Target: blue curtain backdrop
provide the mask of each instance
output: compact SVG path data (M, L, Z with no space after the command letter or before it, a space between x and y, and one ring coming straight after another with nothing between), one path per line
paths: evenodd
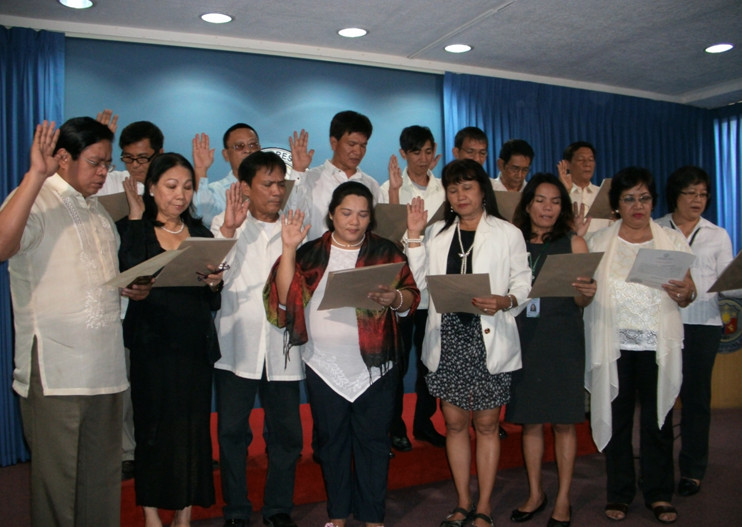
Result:
M713 198L720 225L724 226L729 233L736 253L742 248L742 229L740 224L742 216L742 102L735 105L715 111L714 126L717 170L713 193Z
M667 177L675 168L690 164L701 166L710 173L715 173L711 111L688 106L592 91L478 76L446 73L443 88L444 135L446 147L445 160L450 162L455 132L466 126L477 126L487 134L490 142L486 168L491 177L497 176L496 161L502 144L511 138L525 139L533 146L535 153L531 173L544 171L556 173L556 166L566 146L574 141L583 140L591 142L597 149L597 167L593 182L597 183L626 166L637 165L648 168L656 178L661 195ZM666 208L664 199L659 199L654 216L665 214ZM715 214L709 214L709 220L716 221Z
M2 111L0 118L0 201L4 199L19 183L27 169L29 153L35 125L45 119L55 120L59 126L63 117L64 87L64 59L65 43L63 34L43 31L39 32L24 28L7 28L0 26L0 107ZM0 465L4 466L29 459L23 440L17 398L11 388L13 365L12 315L7 263L0 264Z

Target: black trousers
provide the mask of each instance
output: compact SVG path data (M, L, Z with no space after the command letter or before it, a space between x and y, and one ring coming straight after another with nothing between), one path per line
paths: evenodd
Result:
M680 476L700 480L704 477L708 462L711 391L711 377L722 334L720 326L687 325L683 326L685 333L683 355L683 379L680 396L682 402L681 417L681 448L679 456Z
M617 364L618 370L619 393L612 403L612 437L605 450L607 481L607 502L631 503L636 493L637 483L632 442L634 415L637 394L641 408L640 423L640 452L639 459L641 487L645 503L650 504L659 501L671 501L674 486L672 410L668 413L661 428L657 425L657 386L658 370L655 351L622 351Z
M372 384L365 392L352 402L339 395L310 368L306 367L306 382L318 443L317 453L320 459L327 496L327 512L330 519L345 519L352 513L357 521L369 523L383 523L384 519L389 457L389 424L391 420L397 374L396 367Z
M261 380L242 378L227 370L215 369L221 478L225 505L223 510L225 519L242 519L249 520L252 509L248 496L246 473L247 463L247 450L253 437L249 419L257 394L264 409L266 427L272 432L265 437L268 454L268 464L262 513L266 518L278 513L292 513L296 466L301 454L303 440L300 413L300 381L268 381L264 373Z
M422 309L417 311L411 316L399 318L398 327L402 335L404 347L403 354L398 364L400 374L395 394L394 411L390 432L392 436L405 436L407 432L406 426L402 418L404 391L404 377L408 371L410 357L414 346L417 371L415 385L416 401L413 424L413 435L419 435L435 431L431 419L437 408L437 399L430 395L425 378L428 371L421 359L423 341L428 313L428 309Z

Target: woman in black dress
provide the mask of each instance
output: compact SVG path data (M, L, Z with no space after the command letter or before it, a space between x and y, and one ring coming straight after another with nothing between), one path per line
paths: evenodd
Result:
M162 527L157 508L176 510L172 525L181 527L190 525L191 505L211 506L214 502L210 428L212 366L219 353L211 312L219 308L219 275L208 275L205 286L154 288L146 301L129 304L124 323L124 341L131 352L131 380L136 446L135 484L137 504L144 507L146 527ZM190 213L195 180L192 167L186 159L178 154L169 153L157 156L151 163L146 177L144 197L137 194L135 182L130 178L124 183L130 207L130 215L118 224L121 240L119 255L121 270L129 268L167 250L176 249L186 237L212 237L210 231Z
M585 421L583 383L585 352L582 308L591 302L597 286L591 277L580 277L574 284L576 297L530 299L525 309L516 319L519 328L523 368L513 374L512 396L506 412L506 421L523 424L523 450L531 493L525 503L511 513L511 520L515 522L527 521L546 507L547 498L542 487L541 466L544 450L543 423L552 423L555 439L555 454L559 476L559 489L549 527L567 527L572 519L569 494L576 452L576 423ZM554 175L541 173L534 175L524 189L521 200L514 217L514 223L523 233L529 253L529 261L534 281L549 254L588 253L585 240L571 232L573 216L569 195L564 187Z

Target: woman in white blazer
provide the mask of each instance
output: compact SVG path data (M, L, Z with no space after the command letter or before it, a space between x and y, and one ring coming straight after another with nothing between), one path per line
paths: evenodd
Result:
M408 230L405 240L407 257L419 289L427 288L427 275L486 273L489 277L490 293L471 299L477 313L438 313L433 299L430 304L422 360L430 372L426 378L431 395L439 397L446 424L446 449L458 497L458 504L442 523L441 527L459 527L465 523L478 527L492 525L490 500L494 484L500 449L498 433L500 409L510 398L510 372L521 368L519 337L514 318L530 291L531 278L524 241L520 230L500 218L490 180L481 165L472 160L459 160L449 164L443 169L442 182L446 192L445 219L425 229L427 218L422 199L417 198L408 205ZM477 438L476 457L479 497L474 503L469 488L471 453L469 429L472 418Z

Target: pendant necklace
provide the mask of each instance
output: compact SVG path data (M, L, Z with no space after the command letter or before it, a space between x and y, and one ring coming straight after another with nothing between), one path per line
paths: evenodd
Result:
M180 228L177 230L171 230L167 229L164 225L158 227L160 228L164 231L171 234L176 235L181 233L184 229L185 225L183 221L181 219Z
M461 252L458 253L458 256L462 259L460 271L460 274L467 274L467 261L468 257L472 251L474 242L473 241L470 247L466 250L464 250L461 234L460 228L460 224L457 223L457 232L458 240Z

